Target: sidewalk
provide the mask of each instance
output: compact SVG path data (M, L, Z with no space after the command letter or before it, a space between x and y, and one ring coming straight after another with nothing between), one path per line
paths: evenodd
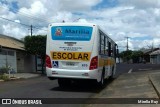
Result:
M157 92L159 92L160 92L160 71L145 71L143 72L135 72L123 74L121 75L110 84L107 85L100 93L93 97L96 98L159 98L158 94L157 96ZM156 105L157 104L90 104L86 106L89 107L109 107L136 107L134 106L141 107L160 107L160 104ZM157 91L156 93L155 88ZM154 84L154 88L153 86Z
M156 72L158 73L153 73L149 74L149 78L151 82L157 93L157 94L159 97L160 99L160 72Z
M34 78L34 77L38 77L42 75L40 73L16 73L16 74L10 74L10 77L14 79L15 78L15 79L28 79L28 78ZM8 73L7 75L9 75ZM13 77L14 77L14 78Z
M15 74L10 74L10 81L14 80L25 79L33 78L41 76L43 74L37 73L17 73ZM2 79L0 79L0 82L4 82L4 80ZM5 75L9 77L9 74L5 74Z

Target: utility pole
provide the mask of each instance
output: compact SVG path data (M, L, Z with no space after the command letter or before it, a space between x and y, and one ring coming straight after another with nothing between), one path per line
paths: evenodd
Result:
M129 50L128 41L128 39L131 37L126 36L128 37L125 37L127 40L126 53L127 51L127 63L129 63L128 50Z
M127 39L127 43L126 50L127 52L129 50L128 41L128 39L131 37L126 36L128 37L124 37Z
M32 37L33 26L31 24L30 28L31 26L31 35Z

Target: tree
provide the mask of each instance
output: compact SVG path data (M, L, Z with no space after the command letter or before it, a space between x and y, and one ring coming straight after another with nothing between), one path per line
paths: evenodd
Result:
M123 60L123 61L129 63L127 62L131 59L132 51L133 50L126 50L128 51L123 51L119 54L120 56Z
M143 52L139 50L140 51L133 51L132 54L132 58L134 63L139 63L140 62L140 58L142 58L143 54Z
M35 56L39 55L41 57L42 65L42 73L44 73L44 66L45 62L46 48L46 35L36 35L38 36L35 35L33 36L26 36L24 39L25 50L30 54L37 55Z

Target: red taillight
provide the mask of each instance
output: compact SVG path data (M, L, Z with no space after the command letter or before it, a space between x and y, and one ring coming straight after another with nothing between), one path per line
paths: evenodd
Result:
M49 56L47 54L46 56L46 67L51 68L52 68L51 64L51 60Z
M89 70L97 69L98 65L98 56L96 56L92 58L90 63L90 67Z

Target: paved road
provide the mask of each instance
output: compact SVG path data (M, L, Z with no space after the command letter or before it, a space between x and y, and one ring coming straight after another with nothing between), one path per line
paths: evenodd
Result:
M156 70L160 70L160 64L141 64L143 63L135 64L130 64L120 63L122 64L117 64L117 75L124 74L122 73L127 73L131 68L132 70L132 72L139 72L143 71Z
M41 76L43 77L40 77L29 79L24 80L12 81L0 83L0 98L87 98L91 97L96 94L97 94L101 91L100 89L95 87L96 84L95 84L91 82L82 82L78 84L74 84L71 86L67 88L63 88L63 89L58 86L57 81L58 80L52 80L54 81L49 80L46 76ZM58 106L63 107L61 106L75 107L75 105L57 105L59 104L53 106L60 107ZM19 107L21 105L17 106ZM76 107L78 106L77 104Z
M12 81L1 83L0 84L0 98L7 98L11 97L12 98L88 98L96 95L100 93L103 90L101 90L95 86L96 84L89 82L82 82L78 84L74 84L71 86L67 88L63 88L63 89L58 87L57 80L52 80L54 81L49 80L47 77L43 76L41 77L40 77L29 79L16 81ZM131 69L133 69L133 72L138 71L136 72L144 71L144 69L159 69L160 66L158 65L137 64L117 64L117 75L124 74L122 73L126 73ZM73 105L69 104L71 105L55 105L53 106L60 107L67 107L65 106L72 107L82 106L80 105ZM108 81L106 85L106 87L110 87L114 81L114 80L112 81ZM16 106L19 107L20 107L20 105ZM3 107L2 105L1 107ZM118 79L118 76L117 77Z
M60 88L57 83L57 80L52 80L54 81L49 80L47 77L43 76L41 77L40 77L24 80L11 81L9 82L0 83L0 97L11 97L22 98L20 97L28 98L26 97L35 98L33 97L42 98L87 98L91 96L92 96L92 94L100 92L101 91L97 89L99 88L95 88L91 83L88 84L84 82L77 84L79 85L73 84L72 86L65 88Z

